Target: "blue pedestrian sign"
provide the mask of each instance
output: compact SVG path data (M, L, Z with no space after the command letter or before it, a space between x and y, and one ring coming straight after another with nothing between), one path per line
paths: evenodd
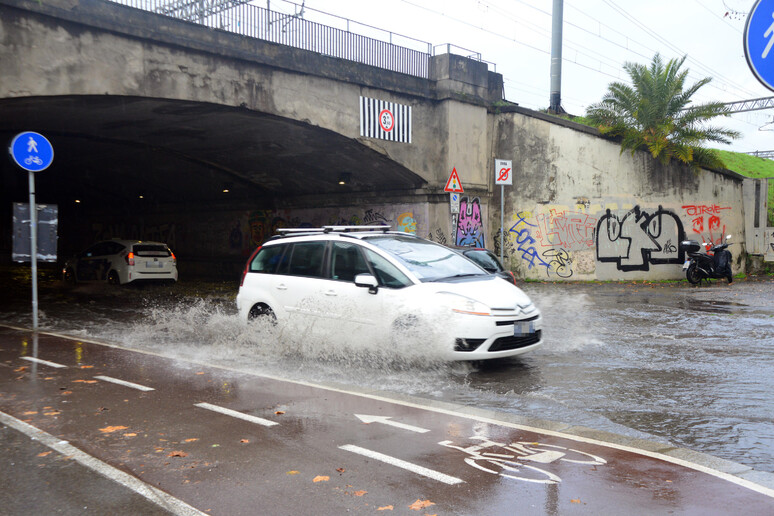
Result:
M15 163L21 168L30 172L39 172L49 167L53 161L54 153L51 143L43 136L35 132L24 132L15 136L11 143L9 150L11 156Z
M749 67L763 85L774 91L774 0L757 0L748 17L744 34L744 48Z

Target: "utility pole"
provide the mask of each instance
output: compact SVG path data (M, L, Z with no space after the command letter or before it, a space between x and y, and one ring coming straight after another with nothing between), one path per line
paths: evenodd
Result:
M555 114L566 113L561 106L561 78L562 56L562 39L563 17L563 0L553 0L552 25L551 64L551 75L549 112Z

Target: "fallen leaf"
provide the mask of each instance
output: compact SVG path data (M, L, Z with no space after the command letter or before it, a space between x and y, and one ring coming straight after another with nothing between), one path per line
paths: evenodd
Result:
M202 375L206 374L202 371L200 371L195 374L197 375Z
M342 473L346 471L345 468L337 468L336 471L340 473Z
M571 499L571 503L580 504L581 502L581 500L579 499Z
M78 380L74 380L73 383L81 383L92 384L96 384L97 382L97 380L84 380L80 379Z
M30 415L34 415L37 414L37 411L26 411L28 412L24 412L22 415L26 416Z
M44 380L52 380L55 378L51 377L45 377Z
M121 430L125 430L129 428L126 426L109 426L104 428L98 429L103 433L110 433Z
M194 442L200 440L197 438L188 438L190 439L186 439L183 441L187 443L191 442Z
M418 499L417 501L416 501L411 505L408 507L412 510L418 511L422 509L436 504L428 500L424 500L424 501Z
M380 507L376 510L379 511L390 510L390 511L394 510L394 507L391 505L389 505L387 506Z
M240 443L249 443L249 440L247 439L242 439L241 438Z
M45 451L47 452L42 452L37 455L39 457L43 457L47 456L52 452L50 451Z
M285 411L279 411L280 410L273 412L277 415L280 415L285 414Z
M83 369L90 369L94 367L93 365L81 365L80 368Z
M360 490L353 493L356 496L361 497L368 493L364 490Z
M27 370L27 366L22 366L14 370L14 372L22 372Z
M221 445L217 444L213 444L211 447L218 447Z
M49 416L53 416L58 415L62 412L56 410L55 411L45 412L44 415Z
M296 470L292 470L285 473L288 475L296 475L300 473L300 472Z
M330 480L329 476L316 476L313 480L313 482L318 483L316 482L328 481Z
M61 394L63 395L67 395L72 394L72 391L62 391Z
M126 433L122 435L125 437L134 437L138 435L135 433Z
M170 453L169 452L168 457L185 457L189 454L183 451L174 451Z

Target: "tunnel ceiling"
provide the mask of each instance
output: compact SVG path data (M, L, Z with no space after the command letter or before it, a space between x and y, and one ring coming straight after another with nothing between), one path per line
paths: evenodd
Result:
M49 169L36 175L39 202L67 203L75 199L110 206L143 198L161 203L213 203L231 199L271 202L276 199L312 195L418 188L425 182L416 174L356 141L331 131L291 120L247 110L210 104L142 98L88 96L0 99L0 135L8 144L15 134L28 130L42 133L51 141L55 151L54 163ZM4 196L13 196L15 202L24 202L27 191L26 175L6 161L2 164ZM342 173L350 174L350 183L344 186L337 184Z

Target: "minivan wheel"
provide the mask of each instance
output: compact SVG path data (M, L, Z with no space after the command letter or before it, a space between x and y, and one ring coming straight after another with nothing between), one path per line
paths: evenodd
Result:
M118 275L116 271L110 271L108 274L107 280L110 285L119 285L120 283Z
M258 305L254 305L250 310L248 314L248 321L254 321L258 320L271 322L272 324L276 324L276 316L273 311L269 306L262 304Z

